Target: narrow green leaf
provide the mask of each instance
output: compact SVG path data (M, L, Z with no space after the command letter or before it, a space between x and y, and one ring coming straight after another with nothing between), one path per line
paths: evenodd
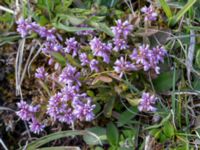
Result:
M166 1L167 0L159 0L162 7L165 13L169 20L172 16L172 13L170 8Z
M94 139L94 136L88 134L83 136L84 141L89 145L97 145L99 144L99 140L102 141L106 140L107 138L106 133L106 129L101 127L97 127L99 126L95 127L94 127L86 129L86 130L90 131L90 132L95 134L98 138Z
M174 136L174 128L172 124L168 121L168 122L165 123L163 129L164 134L169 138L172 138L170 137Z
M198 49L196 54L196 58L194 59L196 59L196 63L199 69L200 67L200 49Z
M53 53L49 53L62 65L60 66L65 66L66 64L66 58L61 54L57 52L51 52Z
M153 81L154 86L156 90L156 91L161 92L167 91L168 90L172 88L173 84L173 71L169 71L171 72L166 72L162 73L154 80ZM179 79L180 75L180 73L178 70L175 77L175 82Z
M67 61L69 61L69 63L79 68L81 68L81 65L77 63L75 59L69 54L66 54Z
M96 28L96 29L101 31L112 37L114 37L114 35L112 31L105 23L101 23L93 22L91 20L90 25L92 26Z
M111 7L115 6L118 1L119 0L101 0L101 5L105 5L106 6Z
M113 106L114 108L115 97L111 98L104 106L104 108L103 112L106 117L110 118L112 114Z
M163 126L165 123L166 122L170 119L171 115L171 113L169 113L167 117L166 115L166 117L162 119L162 121L158 124L153 125L146 128L144 129L146 130L158 128Z
M70 130L68 131L62 131L50 134L46 136L44 136L36 140L29 144L28 145L26 149L27 150L34 150L38 148L43 145L55 140L66 137L81 135L84 136L84 135L88 135L93 136L93 140L95 140L100 143L97 144L103 145L102 144L99 138L93 133L89 131L85 130Z
M74 32L83 31L90 30L94 30L94 28L84 27L75 27L67 26L63 24L59 23L53 23L53 26L57 28L57 29L61 29L66 31L69 32Z
M39 150L81 150L80 147L70 146L56 146L54 147L47 147L36 149Z
M171 22L170 23L171 25L175 25L181 18L182 17L183 17L186 12L193 6L196 1L197 0L189 0L185 6L173 17L172 18Z
M34 141L27 146L27 150L34 150L41 146L54 140L60 139L60 138L72 136L83 135L89 134L89 132L87 131L81 130L77 131L76 130L72 131L62 131L47 135L48 136L44 136Z
M118 126L120 127L130 122L133 117L135 117L135 115L136 115L138 111L137 107L130 107L129 110L127 110L121 113L118 122L119 120L119 125ZM133 114L134 111L135 114Z
M115 125L111 122L111 124L110 122L107 126L107 131L106 129L107 133L107 137L109 142L112 146L117 146L119 141L119 134L118 130Z

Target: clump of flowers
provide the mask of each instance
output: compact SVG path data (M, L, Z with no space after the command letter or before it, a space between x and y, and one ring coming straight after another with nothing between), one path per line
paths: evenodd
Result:
M40 105L33 106L26 103L26 102L22 100L18 103L17 104L17 105L19 109L20 110L15 113L23 120L25 121L29 121L28 122L30 125L30 130L34 133L39 133L39 132L44 130L42 129L46 126L42 124L38 122L38 121L35 116L38 111L39 111L40 107Z
M131 33L133 29L133 25L132 25L127 21L121 22L123 21L119 19L119 20L116 21L117 25L112 27L111 26L112 31L114 34L113 42L114 46L114 49L112 50L116 51L123 50L128 48L127 42L127 38L130 33Z
M147 21L153 21L157 20L157 17L158 15L155 11L152 5L148 6L150 7L144 6L141 10L141 12L143 12L145 16L144 20Z
M91 50L92 48L93 54L94 56L98 56L102 57L104 62L107 63L111 62L110 61L110 57L112 48L112 46L109 42L109 44L106 44L102 42L101 41L100 39L95 37L95 38L92 39L89 44L90 44Z
M77 56L78 52L79 48L80 50L79 43L74 39L76 38L70 38L65 40L67 41L65 43L67 47L65 48L64 49L65 52L68 53L72 53L72 57L73 57Z
M48 76L48 73L46 72L44 67L43 66L36 69L35 77L41 79L45 80L44 79Z
M140 48L137 49L135 48L130 56L131 59L137 64L141 64L145 72L151 69L155 71L158 75L160 73L159 70L160 70L159 63L164 61L164 58L167 53L165 49L162 47L158 46L152 49L149 48L149 45L144 45L144 44L138 47Z
M118 58L115 63L113 64L115 64L114 69L117 73L120 73L119 77L122 78L123 74L127 71L134 71L138 69L134 66L136 65L134 65L130 62L125 60L124 57L120 57L119 61Z
M145 93L145 92L142 94L142 98L141 99L138 107L139 111L152 111L152 112L156 111L156 108L153 106L156 102L156 97L155 96L150 94L151 93Z
M63 37L57 34L55 29L47 29L34 22L29 22L21 18L17 23L18 25L17 30L23 38L32 33L33 32L37 33L45 41L42 45L42 52L50 57L48 64L50 65L54 65L54 69L49 69L52 73L46 72L44 67L36 68L35 77L41 79L49 85L50 80L53 79L53 84L48 89L52 88L53 94L44 103L45 107L38 107L41 105L32 106L23 101L17 104L19 109L17 114L22 120L30 122L29 123L30 130L35 133L42 132L46 124L36 117L41 108L48 115L42 118L49 116L53 122L57 121L66 123L70 125L79 121L92 121L95 117L93 111L96 107L93 103L92 97L88 96L86 91L91 84L87 79L92 75L96 76L97 75L106 72L114 72L122 79L127 71L129 76L129 73L138 71L142 68L146 71L153 70L159 75L159 63L164 62L164 58L166 54L166 50L162 46L158 46L151 49L149 45L144 44L134 49L131 54L130 48L132 48L131 43L128 43L128 37L133 30L133 26L128 21L116 20L116 26L110 27L115 37L107 40L109 41L104 43L105 39L100 39L101 36L93 37L94 31L92 30L78 32L77 35L90 35L91 41L83 41L78 38L74 37L67 38L64 42ZM156 98L148 93L143 93L142 98L138 107L139 111L153 111L157 110L152 106L156 103ZM148 20L154 20L156 15L153 12L153 8L142 8ZM53 53L58 53L66 59L66 64L59 65L54 58ZM73 59L72 61L67 59L70 54ZM88 40L90 37L84 37L84 39ZM49 80L45 80L48 75ZM97 31L94 35L97 35ZM54 85L58 83L58 86Z

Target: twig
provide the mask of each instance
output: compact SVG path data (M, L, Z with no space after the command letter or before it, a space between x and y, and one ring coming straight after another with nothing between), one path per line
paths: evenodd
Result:
M13 10L7 8L0 5L0 10L2 10L12 14L15 14Z
M8 149L1 138L0 139L0 144L3 146L4 150L8 150Z

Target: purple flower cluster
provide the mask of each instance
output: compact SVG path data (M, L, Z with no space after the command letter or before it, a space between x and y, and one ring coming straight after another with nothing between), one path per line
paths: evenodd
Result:
M112 44L102 42L100 38L95 37L90 40L89 45L92 51L93 56L87 53L87 48L84 50L84 44L82 45L74 37L66 39L64 47L62 44L63 41L61 36L55 33L55 29L48 29L39 25L34 22L31 23L25 20L21 19L17 21L18 26L17 30L23 38L33 32L37 33L41 38L45 38L42 49L43 53L58 52L64 56L70 55L74 58L79 58L81 66L90 68L91 72L99 72L100 70L101 58L106 64L113 63L111 58L113 50L119 52L118 54L113 53L120 56L114 63L113 67L116 73L118 73L121 79L126 72L135 71L142 67L144 71L153 70L159 75L159 63L164 61L164 56L166 55L166 51L163 47L159 46L150 49L149 45L142 45L133 50L132 54L127 59L127 52L121 55L119 51L129 48L128 42L128 35L133 31L133 26L128 21L116 20L116 26L111 27L114 37L112 40ZM54 95L50 97L47 103L47 114L55 121L64 122L68 124L71 124L77 121L90 121L94 119L94 115L93 111L96 105L92 104L92 99L85 93L83 92L81 87L82 85L81 80L84 73L82 73L75 67L67 63L63 69L59 64L54 61L52 56L49 61L49 65L54 64L55 73L52 73L52 79L57 81L63 87L57 91ZM39 113L39 105L35 106L29 105L24 101L22 101L16 105L18 105L19 110L17 114L21 119L29 122L30 130L35 133L42 132L45 126L36 118L36 113ZM147 93L143 93L142 98L138 107L139 111L153 111L157 110L152 106L156 101L156 97ZM149 8L145 7L141 10L145 15L145 20L156 20L157 15L151 5ZM43 66L36 69L35 77L45 81L48 74ZM77 32L78 35L94 35L93 29L92 30L84 31ZM55 89L56 86L54 85L52 89Z
M90 64L90 61L86 53L83 53L79 54L79 59L81 63L82 66L86 66L86 65Z
M23 19L19 19L16 23L18 24L17 30L21 35L22 39L23 38L30 32L31 26L27 21Z
M156 97L154 95L150 95L150 93L144 93L143 92L142 97L141 99L138 107L139 111L152 111L152 112L156 111L156 108L151 105L154 105L156 102Z
M72 53L72 57L73 57L77 56L78 52L79 48L80 50L80 46L79 43L74 39L76 38L70 38L65 40L67 41L65 43L67 47L65 48L64 49L65 52L68 53Z
M140 45L138 49L134 49L131 55L130 54L130 58L134 61L135 61L136 64L141 64L143 67L144 71L147 71L151 69L155 71L158 75L159 73L160 67L158 66L160 62L162 62L164 61L164 57L167 53L165 49L162 47L158 46L154 48L151 50L149 47L149 45Z
M56 52L60 52L63 48L63 46L57 41L45 41L43 44L42 50L45 54L46 53L53 51Z
M36 69L35 77L43 80L48 76L48 73L46 72L44 67L40 67Z
M92 105L91 102L91 98L86 95L88 94L84 93L80 93L80 89L78 85L76 85L72 86L68 84L59 92L50 98L49 103L47 107L47 114L55 120L57 120L61 122L64 122L68 124L71 124L77 120L84 121L90 121L94 119L93 109L95 108L95 105Z
M52 41L56 39L56 36L54 35L55 33L55 29L49 29L49 30L44 27L42 27L36 23L35 22L31 22L31 23L26 20L25 20L21 18L22 19L20 19L16 22L18 25L17 30L21 35L22 39L23 38L27 35L32 32L38 33L41 36L39 37L45 38L49 41Z
M143 12L145 16L144 20L147 21L155 21L156 20L158 15L155 11L152 5L148 6L150 7L144 6L141 10L141 12Z
M80 55L79 53L79 58L82 66L84 66L88 65L90 67L91 71L99 72L99 67L98 66L99 62L95 59L89 60L89 59L86 53L81 53Z
M120 57L120 59L117 59L115 63L113 64L115 64L114 69L117 73L120 73L119 77L122 78L123 74L127 71L132 71L137 70L137 69L134 64L133 64L130 62L125 60L124 57Z
M111 62L110 61L110 56L112 48L112 44L110 43L106 44L102 42L101 41L100 39L95 37L95 38L92 39L89 44L90 44L91 50L92 48L93 54L94 56L98 56L102 57L104 62L107 63Z
M23 120L26 121L28 121L30 126L30 130L34 133L38 133L37 134L42 131L43 131L43 130L45 126L45 125L42 124L38 122L38 121L35 116L35 112L36 113L38 112L40 107L39 105L33 106L26 103L26 102L22 100L18 103L17 104L17 105L19 109L20 110L15 113Z
M68 65L64 68L63 68L62 72L59 76L59 81L62 83L69 85L78 85L80 86L81 84L79 80L80 76L80 72L77 72L76 68L70 65L70 64L66 64Z
M114 44L114 50L116 51L123 50L128 48L127 42L127 38L129 34L130 34L133 29L133 25L132 25L127 21L122 22L121 20L118 20L116 21L117 25L113 27L111 27L112 31L114 34L113 42Z
M34 22L28 22L28 21L23 19L19 19L17 22L18 28L17 26L17 31L20 33L22 38L23 38L29 34L33 32L37 33L41 38L45 38L46 39L43 45L42 50L45 54L46 53L50 51L55 51L57 52L62 50L63 48L62 46L57 39L57 38L60 39L60 37L57 37L55 34L56 29L48 29L44 27L43 27L38 24Z

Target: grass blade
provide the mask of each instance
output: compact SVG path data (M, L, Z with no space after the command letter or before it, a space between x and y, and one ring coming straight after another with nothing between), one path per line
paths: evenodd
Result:
M42 137L31 143L27 146L27 150L34 150L41 146L54 140L55 140L66 137L73 136L82 135L86 135L88 134L94 136L94 138L96 138L97 140L98 136L97 138L95 134L85 130L70 130L68 131L61 131L56 133L50 134L46 136ZM99 141L99 144L101 144L101 141Z
M171 22L170 23L171 25L175 25L181 18L182 17L183 17L186 12L193 6L196 1L197 0L189 0L187 4L173 17Z
M169 20L172 16L172 13L170 8L166 1L164 0L159 0L162 7L165 13Z
M85 27L81 27L67 26L63 24L59 23L56 24L56 23L53 24L55 28L56 27L58 29L64 30L68 32L74 32L83 31L90 30L94 30L94 28Z

